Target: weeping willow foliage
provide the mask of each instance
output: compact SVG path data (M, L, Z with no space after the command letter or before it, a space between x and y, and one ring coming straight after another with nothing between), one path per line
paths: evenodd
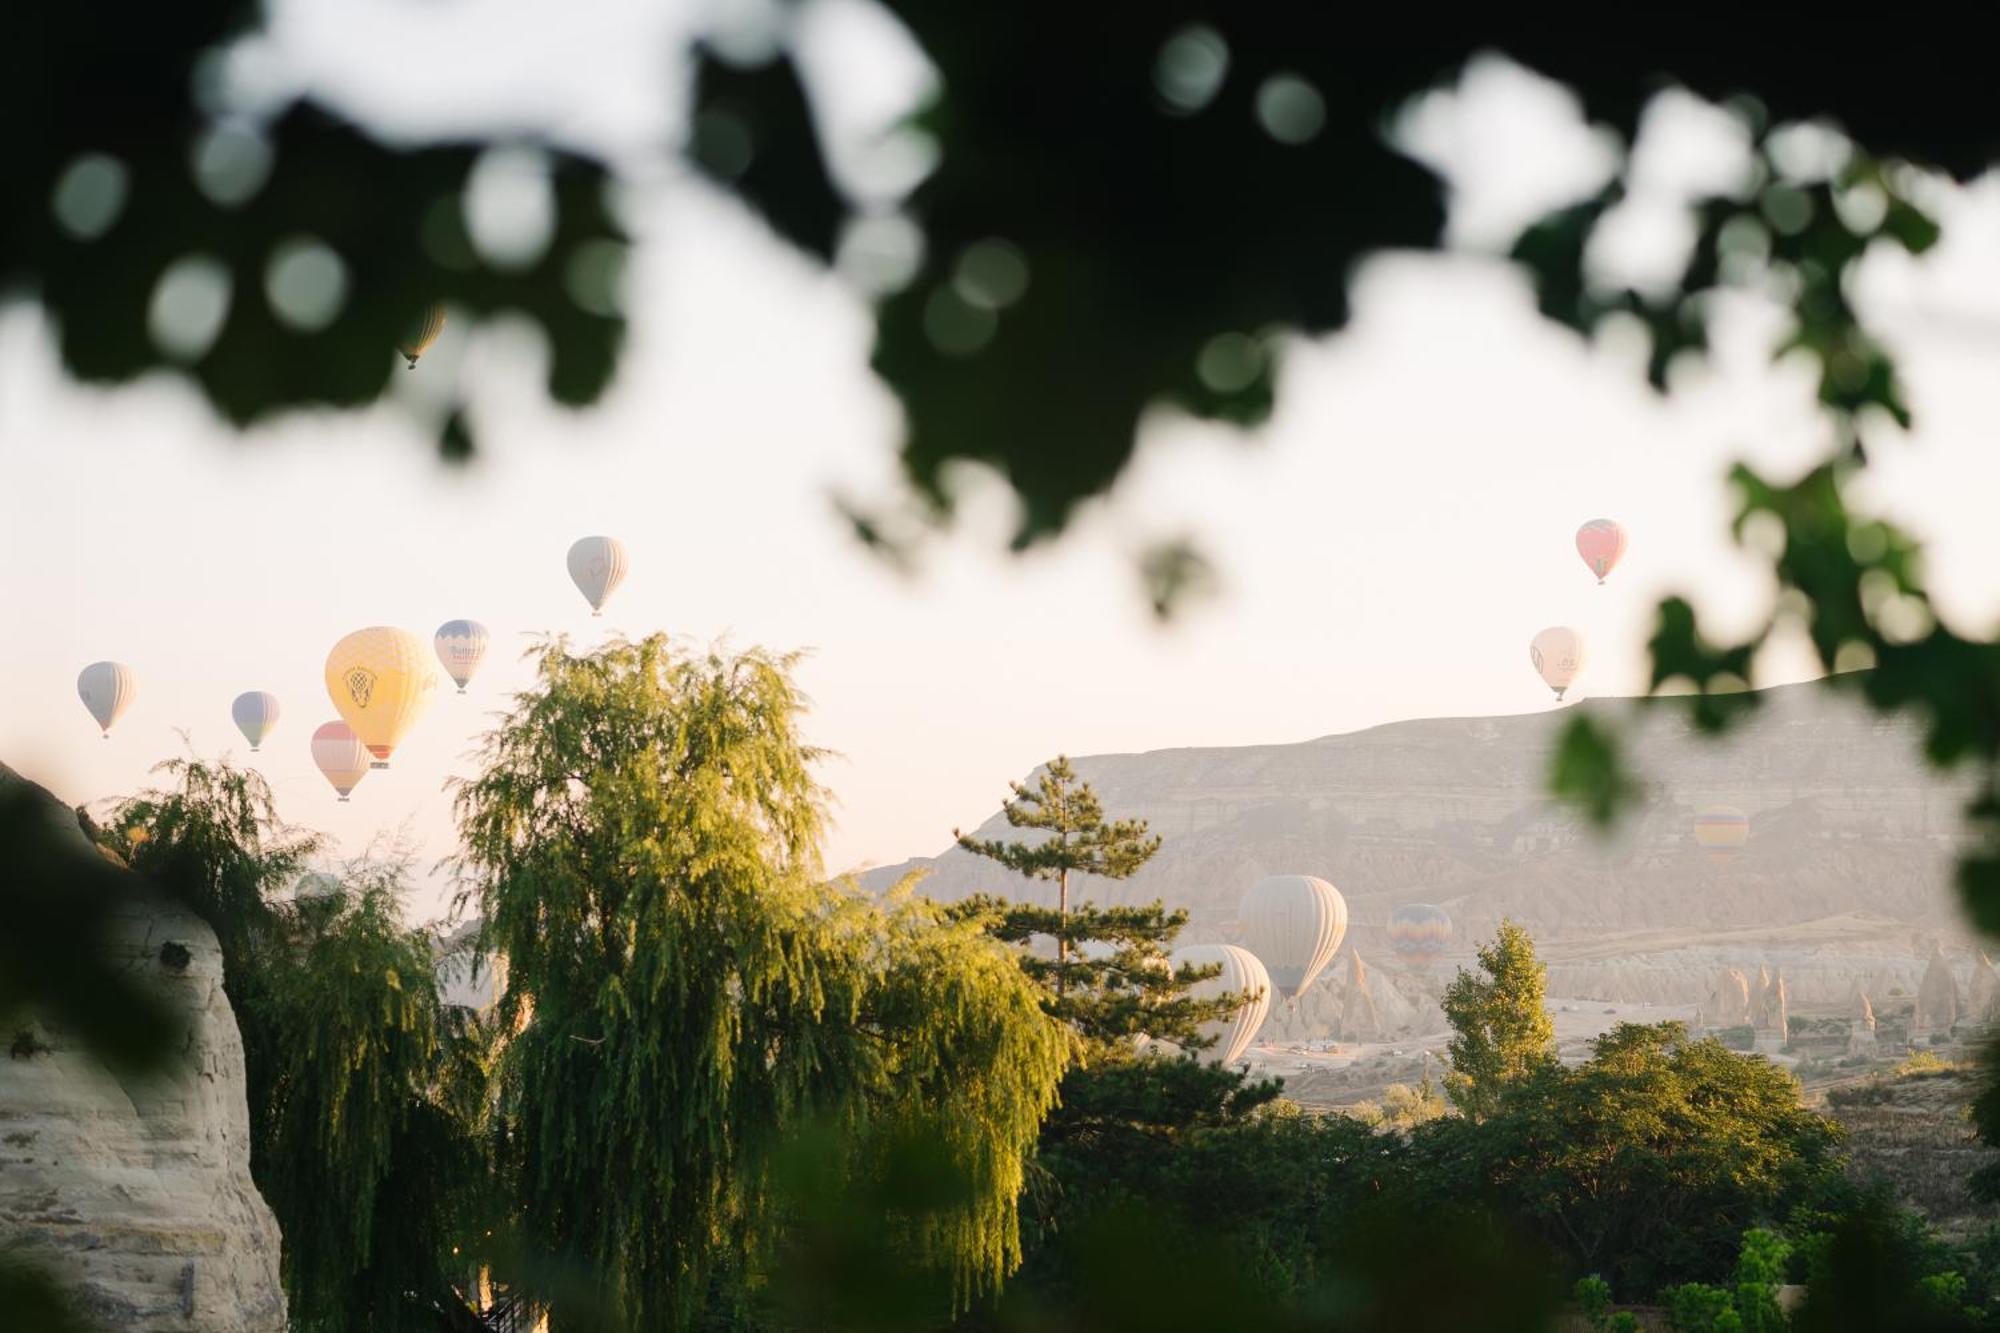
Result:
M341 895L302 900L280 911L278 928L262 953L256 1006L270 1047L252 1092L263 1102L256 1177L284 1230L283 1272L296 1330L429 1330L437 1327L434 1309L452 1300L452 1245L467 1236L485 1175L482 1139L486 1042L474 1015L441 1003L430 936L405 926L399 904L400 866L351 867Z
M225 983L244 1041L253 1177L281 1224L283 1274L293 1328L314 1333L389 1333L437 1327L436 1309L451 1301L451 1247L465 1230L469 1203L483 1184L484 1041L472 1016L440 1005L430 935L404 925L398 902L406 867L396 862L348 867L340 895L290 903L284 895L321 841L278 820L268 785L256 772L192 758L160 765L173 782L115 805L104 836L140 870L191 904L214 928L222 947Z
M919 1262L950 1273L960 1299L993 1287L1019 1262L1017 1200L1028 1155L1069 1053L1068 1038L1041 1013L1035 992L1003 949L906 894L885 905L821 880L818 852L826 808L797 725L805 703L791 677L796 658L769 654L681 656L657 636L574 657L561 639L539 649L537 680L484 742L480 773L456 791L466 892L484 918L484 943L509 959L499 1023L511 1033L498 1065L503 1164L526 1237L555 1257L594 1270L633 1327L685 1326L713 1297L712 1284L764 1269L782 1235L771 1170L788 1139L831 1130L843 1171L856 1180L879 1168L890 1145L918 1125L963 1185L883 1218Z

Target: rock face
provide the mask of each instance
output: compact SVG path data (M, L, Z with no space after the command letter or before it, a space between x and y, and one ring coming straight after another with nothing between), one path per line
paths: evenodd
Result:
M1344 1041L1379 1041L1383 1035L1382 1018L1371 988L1367 968L1357 951L1350 951L1337 1038Z
M1848 1050L1850 1055L1872 1055L1876 1048L1877 1023L1872 1003L1857 981L1852 993L1849 1010L1850 1021Z
M198 917L137 887L112 921L105 946L119 963L158 987L184 1024L185 1041L163 1071L143 1079L119 1079L57 1026L32 1023L33 1053L0 1057L0 1245L16 1245L59 1278L106 1327L148 1333L282 1333L287 1319L279 1278L279 1230L251 1179L242 1043L222 986L222 962L215 936ZM49 797L52 811L66 818L80 845L88 845L72 817ZM0 784L21 781L0 766Z
M1548 800L1545 783L1555 734L1571 709L1507 717L1410 721L1296 744L1093 756L1073 761L1113 814L1146 818L1165 844L1144 870L1125 882L1082 877L1071 891L1097 903L1165 902L1191 911L1184 940L1239 942L1236 908L1246 888L1268 873L1313 873L1333 881L1350 906L1348 945L1372 957L1376 991L1417 974L1391 959L1387 927L1392 910L1410 901L1441 904L1456 923L1449 952L1432 966L1445 978L1508 916L1533 933L1555 996L1706 1007L1723 971L1783 970L1791 1012L1807 1006L1838 1008L1856 978L1870 978L1871 992L1916 991L1932 940L1944 940L1947 958L1969 963L1972 940L1951 884L1967 788L1926 768L1915 727L1877 718L1846 697L1812 684L1764 691L1754 717L1720 741L1694 735L1679 708L1602 699L1577 706L1626 725L1632 763L1645 782L1646 800L1606 839ZM869 873L863 881L884 887L912 868L931 870L923 890L949 901L980 890L1045 902L1043 889L958 850ZM1723 863L1711 861L1693 839L1696 815L1719 804L1748 814L1748 841ZM1014 836L995 813L977 836Z
M1915 1015L1910 1035L1914 1039L1947 1032L1958 1022L1961 1010L1956 982L1940 946L1934 946L1918 989Z

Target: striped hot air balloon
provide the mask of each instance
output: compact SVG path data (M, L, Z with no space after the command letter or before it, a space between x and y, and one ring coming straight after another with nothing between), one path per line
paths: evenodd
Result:
M1449 915L1440 907L1426 903L1410 903L1396 907L1391 915L1387 932L1391 949L1397 959L1407 966L1421 968L1430 965L1441 955L1451 938L1453 927Z
M1212 998L1231 993L1251 995L1233 1014L1201 1025L1200 1036L1215 1038L1214 1044L1201 1053L1203 1059L1223 1066L1235 1062L1249 1047L1269 1011L1272 988L1268 971L1255 955L1240 946L1225 944L1198 944L1177 949L1170 958L1176 969L1184 965L1203 966L1222 964L1220 975L1194 984L1187 993L1196 998Z
M572 580L591 605L594 615L599 614L605 602L625 578L628 568L627 554L622 541L606 536L590 536L576 540L567 553L567 567Z
M346 803L353 789L370 771L370 758L366 748L346 722L336 720L321 725L311 737L311 752L316 765L336 791L341 802Z
M1619 562L1627 549L1628 537L1622 526L1613 520L1599 518L1588 521L1579 528L1575 539L1578 553L1602 585L1606 577Z
M398 350L407 360L409 369L414 370L421 356L433 345L444 329L446 321L445 306L440 302L432 302L420 315L411 327L410 331L398 345Z
M280 714L279 703L275 695L265 691L249 691L236 697L231 707L232 719L250 744L253 753L258 751L262 741L276 724Z
M438 659L457 686L457 692L462 695L480 666L487 649L490 636L485 626L476 621L460 619L446 622L435 632L433 644Z
M1724 805L1715 805L1704 809L1696 815L1693 825L1693 838L1713 862L1720 864L1728 863L1746 843L1750 829L1749 817L1740 809Z
M109 740L109 731L130 704L136 693L136 677L130 666L112 661L100 661L88 665L79 675L77 685L79 697L100 728L105 739Z
M1337 952L1347 930L1348 914L1344 898L1331 883L1315 876L1292 874L1261 878L1246 894L1239 907L1242 942L1266 967L1279 996L1290 1003L1322 973Z
M394 747L400 743L428 705L437 683L428 648L416 635L400 628L377 626L350 633L335 644L325 663L324 681L337 711L375 758L374 767L386 768Z

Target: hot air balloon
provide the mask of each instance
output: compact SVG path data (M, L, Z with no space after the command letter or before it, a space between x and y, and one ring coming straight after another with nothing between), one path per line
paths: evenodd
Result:
M250 744L253 753L258 751L262 740L276 724L280 715L279 701L273 694L263 691L252 691L238 695L233 702L231 710L233 720Z
M1225 944L1201 944L1181 947L1170 956L1176 969L1183 965L1206 966L1221 963L1221 975L1195 984L1187 993L1196 998L1213 998L1230 992L1256 995L1231 1015L1201 1025L1199 1035L1217 1039L1202 1055L1202 1059L1225 1066L1237 1060L1251 1043L1269 1011L1272 989L1269 974L1260 960L1246 948Z
M1627 548L1629 538L1621 525L1610 519L1594 519L1582 524L1576 535L1576 548L1587 566L1596 574L1600 585L1621 559Z
M398 345L398 351L407 359L409 368L414 370L420 358L443 332L446 320L444 304L435 301L425 309L414 323L409 333Z
M457 692L462 695L481 664L489 643L489 634L485 626L475 621L459 619L447 622L438 628L434 637L434 649L439 660L458 687Z
M131 668L121 663L101 660L88 666L78 676L77 689L83 704L97 722L106 740L111 728L129 705L136 692L136 678Z
M1391 948L1396 958L1407 966L1422 967L1429 965L1442 953L1452 934L1452 921L1442 907L1424 903L1410 903L1398 907L1392 912L1387 932Z
M1347 929L1348 910L1341 893L1325 879L1289 873L1260 879L1243 897L1238 911L1243 944L1265 964L1278 995L1290 1003L1320 975L1336 954Z
M1703 809L1695 818L1693 828L1694 840L1707 854L1711 860L1720 863L1727 863L1747 841L1749 830L1749 817L1742 811L1731 806L1717 805Z
M296 901L321 901L342 896L345 888L339 877L325 872L307 872L299 877L293 884L291 896Z
M1530 645L1531 660L1536 670L1550 687L1559 701L1581 673L1586 663L1585 646L1581 635L1570 627L1550 627L1536 634Z
M346 722L332 721L321 725L313 734L311 748L315 763L337 792L342 803L347 802L352 789L366 776L370 767L368 751Z
M567 567L573 581L592 606L594 615L599 614L604 603L624 579L628 568L627 556L623 543L613 537L591 536L577 540L570 548L567 557Z
M377 626L353 632L336 643L325 662L325 683L336 709L375 758L374 767L386 768L392 752L427 706L436 685L436 675L419 637L399 628Z

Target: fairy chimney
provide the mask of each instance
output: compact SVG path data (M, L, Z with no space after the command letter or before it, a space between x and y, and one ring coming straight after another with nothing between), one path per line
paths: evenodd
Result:
M1957 1024L1961 1010L1957 985L1940 945L1934 944L1918 990L1917 1002L1911 1037L1915 1038L1948 1032Z
M1366 966L1357 951L1350 949L1348 957L1348 972L1343 994L1337 1039L1347 1041L1380 1040L1382 1035L1381 1017L1371 987Z

